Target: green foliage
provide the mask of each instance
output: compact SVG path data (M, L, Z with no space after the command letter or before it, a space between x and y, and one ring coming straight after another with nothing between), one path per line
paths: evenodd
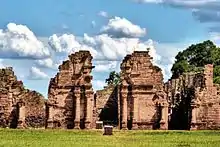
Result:
M216 46L212 41L208 40L201 43L190 45L187 49L183 51L178 53L175 58L176 60L171 70L174 78L179 76L180 75L185 72L196 72L201 71L202 68L207 64L213 64L214 66L214 82L220 84L220 48L216 47Z
M118 85L120 82L120 77L119 73L118 73L114 71L112 71L111 73L110 71L109 78L107 78L105 82L109 85Z

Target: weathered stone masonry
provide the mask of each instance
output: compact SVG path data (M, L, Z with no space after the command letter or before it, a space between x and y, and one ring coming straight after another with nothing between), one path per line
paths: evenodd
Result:
M37 128L46 126L45 125L45 117L44 100L43 96L35 91L32 91L24 88L22 81L18 81L11 67L9 67L7 68L0 69L0 127L20 128L33 127Z
M165 85L168 96L169 102L170 112L169 129L189 129L193 130L204 129L220 129L220 100L219 85L213 84L213 65L206 65L203 71L196 73L186 73L182 75L178 78L169 80Z
M94 95L91 82L92 79L91 72L94 67L92 64L92 57L89 51L79 51L69 56L69 60L65 61L59 67L59 71L55 77L51 79L48 91L48 99L46 102L46 110L44 104L45 100L41 94L24 88L22 81L18 81L14 73L12 68L8 68L0 69L0 127L22 128L31 127L42 127L46 126L48 128L88 129L95 128L95 121L101 120L106 124L110 124L116 126L120 129L172 129L189 130L212 129L220 129L220 86L213 83L213 65L206 65L202 71L195 73L185 73L175 79L170 79L167 83L163 84L163 76L160 68L152 64L151 59L147 51L136 51L130 55L127 55L122 62L120 76L121 82L118 86L111 85L103 89L98 91Z
M76 128L74 129L86 128L88 129L95 125L94 122L93 110L94 108L94 96L91 82L92 78L91 73L93 67L91 61L92 61L92 57L89 51L80 51L69 56L69 60L63 62L63 64L59 66L59 72L55 77L51 79L48 93L47 112L47 128Z
M121 129L168 129L168 104L164 90L163 83L163 76L161 72L161 69L155 66L151 62L151 58L147 51L139 52L141 51L135 51L134 53L125 57L121 65L121 84L115 87L109 86L102 90L97 91L96 96L96 107L98 110L98 119L104 121L105 124L109 122L114 125Z
M147 51L136 51L131 55L127 55L124 59L121 65L121 78L122 82L120 86L120 115L121 121L120 119L122 129L168 129L168 105L165 93L163 87L163 77L160 67L154 66L151 62L151 58Z

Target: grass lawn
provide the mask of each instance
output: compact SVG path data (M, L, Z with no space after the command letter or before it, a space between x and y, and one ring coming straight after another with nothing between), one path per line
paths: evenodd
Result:
M69 147L67 146L75 147L86 146L111 147L119 146L130 147L140 146L143 147L202 147L220 147L220 131L190 131L192 132L186 131L118 131L114 130L113 136L103 136L101 131L90 130L90 131L65 130L20 130L4 129L0 129L0 147L14 146L17 147L24 147L28 146L35 147Z

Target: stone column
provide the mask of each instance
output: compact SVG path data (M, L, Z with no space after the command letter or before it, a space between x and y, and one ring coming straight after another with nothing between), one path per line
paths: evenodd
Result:
M18 124L17 128L22 128L20 129L25 128L25 103L23 102L19 102L17 103L18 113Z
M197 110L196 104L192 104L191 106L192 110L192 115L191 122L191 126L190 130L197 130L197 122L196 118L197 114L196 116L197 111L196 108Z
M127 115L128 117L127 112L128 114L127 109L127 96L128 92L127 91L123 91L122 94L122 100L123 102L122 107L123 105L122 112L122 129L127 129Z
M121 111L122 107L121 109L120 95L120 87L118 84L117 89L117 94L118 108L118 117L117 115L119 124L117 127L117 129L120 129L121 125L120 127L121 117L120 118L121 114Z
M160 129L165 130L169 129L168 128L168 105L169 104L165 103L163 105L162 103L161 110L162 108L161 112L162 110L161 114Z
M76 102L75 105L76 109L75 107L75 122L74 120L75 127L73 128L78 129L80 129L80 95L81 97L80 93L81 95L80 87L78 86L76 86L74 90L75 102Z
M93 107L93 93L90 89L90 91L86 91L86 98L87 102L86 111L86 116L85 127L86 129L90 129L92 126L91 125L92 121Z
M54 109L53 111L53 106L48 104L46 106L48 110L48 117L47 124L47 128L53 128L53 113Z
M138 129L138 124L137 124L139 120L139 116L138 105L139 107L138 102L138 97L137 96L133 96L133 103L134 101L133 106L134 104L133 109L133 120L132 129L135 129L133 130Z

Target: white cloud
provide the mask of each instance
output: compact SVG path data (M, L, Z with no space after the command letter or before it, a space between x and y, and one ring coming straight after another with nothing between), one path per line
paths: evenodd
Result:
M39 80L48 79L49 77L49 76L38 68L36 67L31 67L29 74L28 78L29 76L29 79L35 80Z
M208 7L216 5L219 5L219 0L162 0L162 2L179 6L191 7L198 8L202 8L207 6Z
M218 46L220 46L220 33L210 33L210 40L211 40Z
M0 68L4 68L5 67L3 63L3 59L0 59Z
M117 38L126 37L132 37L136 38L139 37L143 37L146 33L146 29L132 23L128 20L125 18L116 17L111 19L110 19L107 25L102 27L100 31L102 32L100 33L106 33L110 36L117 37Z
M154 49L153 42L152 40L142 41L140 39L136 38L113 38L105 34L94 36L89 36L86 34L81 38L80 39L76 39L76 37L72 34L69 35L65 34L63 36L57 37L57 35L54 35L51 37L56 39L50 39L50 43L49 44L51 45L52 49L58 52L65 52L69 54L70 53L75 52L81 50L89 50L94 58L94 60L105 60L118 61L123 59L127 54L131 54L136 46L138 48L135 50L139 50L143 51L147 49L145 48L150 48L150 53L154 59L155 60L159 60L160 57L156 54L156 50ZM64 46L63 48L61 47Z
M41 59L49 57L50 55L49 49L40 41L37 38L34 34L27 26L23 25L17 25L13 23L9 23L7 26L7 29L5 30L0 29L0 53L1 51L0 57L5 58L20 58L37 59Z
M195 7L199 7L207 5L213 5L219 3L219 0L134 0L135 2L146 3L162 3L176 5L182 6Z
M72 51L73 49L74 51L74 48L80 47L80 45L76 40L75 36L71 34L63 34L62 36L58 36L55 34L49 37L49 44L52 48L53 49L57 52L66 52L68 53Z
M104 11L101 11L97 14L100 16L104 17L108 17L108 13Z
M93 79L92 84L94 88L94 90L97 90L105 88L103 87L106 86L106 84L104 80L103 81L101 80L94 80Z
M50 58L46 58L48 59L37 60L36 63L38 66L46 68L57 69L58 65L54 63L52 59Z
M117 65L119 64L118 61L95 61L92 63L96 66L95 67L93 71L98 72L108 72L117 70Z

